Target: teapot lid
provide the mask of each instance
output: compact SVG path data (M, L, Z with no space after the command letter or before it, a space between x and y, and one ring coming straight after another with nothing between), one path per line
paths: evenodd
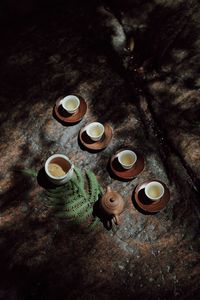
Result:
M108 186L107 189L106 193L104 195L101 200L102 205L105 210L109 213L115 213L119 214L123 211L124 205L124 201L121 195L118 193L114 191Z

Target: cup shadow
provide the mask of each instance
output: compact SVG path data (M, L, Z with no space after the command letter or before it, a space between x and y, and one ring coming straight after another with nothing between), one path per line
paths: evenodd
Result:
M140 208L135 199L135 193L136 187L133 191L131 198L131 200L135 208L141 213L145 215L154 215L158 213L159 212L150 212L146 211L141 208ZM143 197L141 202L144 204L149 204L153 202L151 201L145 196L144 197L145 193L144 195L144 189L143 189L139 192L142 192L142 197ZM146 198L148 199L145 199Z
M66 127L71 127L79 123L81 120L71 123L69 123L65 122L58 118L55 112L55 108L53 108L52 114L53 118L63 126Z
M83 142L87 144L87 145L91 145L95 143L95 142L91 140L89 136L87 134L85 129L82 133L82 136L81 134Z
M87 147L83 145L80 139L80 137L78 134L78 144L80 148L82 151L86 151L90 153L94 153L92 154L98 153L104 150L104 149L95 150L87 148Z
M152 201L152 200L147 197L145 193L145 189L143 189L145 188L141 189L138 193L139 198L141 203L145 205L149 205L155 202Z
M58 187L58 186L49 181L48 177L46 176L45 169L43 166L39 171L37 177L37 181L39 185L43 188L47 190L48 189L53 189Z
M135 179L136 177L130 179L126 179L119 177L115 174L114 173L111 168L111 158L110 158L106 166L106 169L109 174L109 175L112 179L124 182L129 182Z

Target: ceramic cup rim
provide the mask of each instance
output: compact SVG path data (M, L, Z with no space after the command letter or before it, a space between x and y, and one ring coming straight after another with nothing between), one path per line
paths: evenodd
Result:
M158 181L155 180L150 182L145 186L145 195L150 199L154 201L161 199L162 196L164 195L165 189L163 185L163 184ZM148 195L148 190L150 186L153 186L151 185L156 185L160 187L162 191L160 195L157 197L152 197Z
M137 155L133 150L125 149L123 150L121 150L117 155L118 160L121 165L125 168L129 169L133 167L137 160ZM125 152L131 154L133 157L134 155L134 161L130 164L126 164L122 163L121 158L121 157Z
M100 139L103 135L105 131L104 125L102 123L98 122L92 122L86 126L86 132L89 137L94 140L96 140ZM92 129L90 128L95 126L97 126L101 127L101 131L102 130L101 134L100 134L96 136L95 134L95 136L91 134L90 134L89 130Z
M80 105L80 101L78 97L74 95L67 95L69 96L65 96L60 102L64 110L68 112L69 113L73 113L78 109ZM72 110L67 109L65 106L66 102L70 100L72 98L77 101L77 103L76 107Z
M72 164L68 157L62 154L54 154L48 158L45 163L45 171L46 173L50 178L60 180L65 178L65 176L66 178L69 172L72 168L73 165ZM49 163L54 159L56 158L62 158L67 161L70 165L71 166L67 173L65 175L61 176L55 176L51 175L48 169Z

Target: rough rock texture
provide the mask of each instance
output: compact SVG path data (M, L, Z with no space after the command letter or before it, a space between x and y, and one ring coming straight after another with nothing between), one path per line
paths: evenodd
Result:
M198 299L200 274L199 259L199 183L200 177L199 98L199 6L197 1L114 1L78 3L74 1L64 5L62 1L48 10L41 10L36 14L12 24L4 23L1 28L2 45L0 51L0 104L1 138L0 185L1 198L0 207L0 260L1 268L0 299L135 299ZM121 226L108 232L101 223L95 232L71 231L60 221L55 218L42 189L35 180L15 171L20 168L33 168L39 172L48 156L56 152L68 155L78 167L84 170L90 168L95 172L104 188L109 184L123 195L127 208L121 216ZM144 215L135 208L130 198L137 183L153 177L164 181L171 190L171 199L166 208L158 214ZM146 162L144 171L132 182L121 182L110 177L106 167L109 158L121 145L130 144L143 153ZM107 149L97 154L85 152L79 147L77 135L81 127L92 120L109 121L114 130L114 137ZM81 94L88 102L87 116L76 126L64 127L53 118L52 109L58 97L71 93ZM125 49L133 36L136 43L133 51Z

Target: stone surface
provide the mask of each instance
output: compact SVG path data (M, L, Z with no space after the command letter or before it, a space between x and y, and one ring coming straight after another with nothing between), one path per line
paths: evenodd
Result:
M190 46L180 47L184 39L199 30L199 9L195 1L190 1L191 10L185 10L185 1L161 1L139 1L117 1L117 5L108 0L109 7L99 7L97 2L78 3L74 0L65 5L61 1L51 9L38 11L36 15L11 25L5 24L1 29L3 44L0 50L0 80L1 90L0 94L1 108L0 112L1 132L0 190L1 194L0 211L0 256L1 270L0 299L123 299L182 299L198 299L200 270L199 265L199 179L200 175L199 144L199 94L198 85L199 59L198 36L194 34L192 52L188 53ZM108 232L101 222L95 232L72 231L54 216L42 189L36 181L16 171L21 168L32 168L39 171L49 156L55 152L66 154L81 170L92 169L105 189L108 184L123 195L126 202L126 209L120 217L121 225ZM130 198L137 184L152 177L164 181L170 189L171 199L164 211L154 215L144 215L136 209ZM109 158L119 147L129 143L144 154L146 167L139 176L130 182L121 182L109 176L106 166ZM114 130L114 136L110 145L103 151L95 154L84 151L79 147L77 136L81 127L93 120L110 123ZM52 109L58 97L71 93L81 94L88 103L87 115L79 124L68 127L63 126L52 117ZM122 45L131 33L135 37L134 53L123 52ZM169 18L173 26L160 20ZM168 45L167 37L173 42Z

